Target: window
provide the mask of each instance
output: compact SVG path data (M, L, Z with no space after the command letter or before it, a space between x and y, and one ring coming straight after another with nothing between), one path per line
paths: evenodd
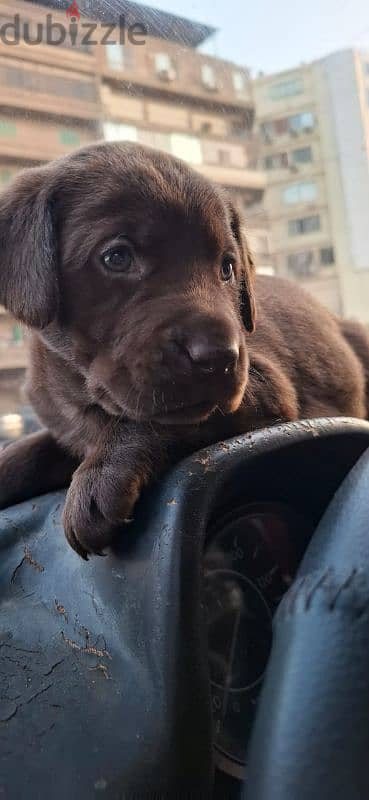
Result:
M106 141L137 141L138 135L137 129L135 126L108 122L104 124L104 137Z
M80 78L73 79L69 77L56 74L49 70L47 74L43 72L37 72L30 69L24 69L13 67L0 67L0 84L13 88L17 90L30 91L65 97L70 97L89 102L96 102L97 96L97 89L95 83L91 81L85 81Z
M155 53L155 70L157 75L168 80L174 80L177 74L176 67L174 62L172 58L167 53L163 52Z
M224 149L219 149L218 151L218 155L219 163L224 166L229 166L231 162L230 155L229 151Z
M330 246L331 247L326 247L321 249L320 252L320 263L325 266L334 264L335 260L334 248Z
M293 134L297 134L303 132L310 132L314 129L315 121L314 115L310 112L304 112L292 116L288 119L289 131Z
M312 147L306 147L302 148L295 149L292 153L292 159L294 164L302 164L312 162Z
M315 121L314 115L310 112L304 112L292 116L277 119L263 123L260 130L262 138L265 143L270 143L275 136L282 136L288 134L296 135L303 132L310 132L314 129Z
M138 131L138 141L143 144L147 145L154 148L162 150L166 152L171 152L171 148L170 135L159 131L154 131L143 129Z
M288 156L287 152L283 152L270 155L265 157L264 164L265 169L269 170L278 169L282 169L287 168L289 163Z
M12 344L14 344L18 345L22 343L24 337L24 333L20 325L16 323L12 326L11 334L11 338Z
M201 74L202 84L208 89L215 90L217 87L216 77L212 66L208 64L203 64L201 67Z
M16 136L17 131L16 128L16 124L10 121L6 120L0 120L0 136L8 137L12 137Z
M278 119L268 122L261 124L261 134L263 139L265 143L269 143L273 141L274 136L282 136L288 133L288 118L281 118L283 119Z
M313 274L317 271L317 267L314 261L314 255L312 251L304 251L296 253L289 254L287 258L287 265L288 271L296 277L307 277Z
M6 168L2 168L1 170L0 168L0 185L2 185L6 184L10 182L13 176L13 174L11 170Z
M240 119L235 119L230 121L230 132L231 136L234 136L238 138L247 138L249 131L247 124L244 120Z
M288 220L288 232L290 236L297 235L306 234L314 232L320 230L320 219L319 215L314 215L298 219Z
M200 140L193 136L185 134L172 134L170 139L171 141L171 150L172 154L195 165L199 165L203 163L203 160Z
M277 84L272 85L270 88L270 95L271 99L276 100L291 96L297 95L302 93L304 89L302 79L296 78L297 79L282 82Z
M59 139L62 144L70 146L80 146L80 136L78 132L74 130L64 129L59 132Z
M123 46L117 42L106 45L106 55L108 64L111 69L116 70L120 70L124 68L124 53Z
M235 70L232 74L232 78L234 90L238 93L242 93L245 89L246 87L246 79L245 75L241 72Z
M316 199L317 193L316 183L310 182L301 182L287 187L283 192L283 201L288 204L307 202L307 203L312 202Z
M170 56L167 53L161 52L155 54L155 68L157 72L165 71L170 69L172 65Z
M265 143L269 143L272 141L274 132L274 127L273 123L269 122L270 123L263 123L260 128L260 131L262 139Z
M283 118L274 121L274 131L277 136L281 136L287 133L288 131L288 120L287 118Z

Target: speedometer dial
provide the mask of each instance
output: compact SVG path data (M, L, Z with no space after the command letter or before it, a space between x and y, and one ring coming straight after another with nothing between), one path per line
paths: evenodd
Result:
M215 746L232 774L237 774L236 764L241 772L246 760L246 751L258 697L272 642L272 616L283 595L291 583L312 531L303 519L288 507L276 504L260 503L241 508L228 515L211 531L205 559L205 593Z

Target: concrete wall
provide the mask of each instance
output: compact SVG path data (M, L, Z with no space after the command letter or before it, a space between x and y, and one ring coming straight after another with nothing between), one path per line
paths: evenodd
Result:
M365 129L365 120L367 99L363 84L362 59L358 53L348 50L331 55L315 66L319 80L319 99L321 111L322 143L326 167L326 179L330 210L336 245L337 265L341 290L343 315L369 323L369 177L368 142Z

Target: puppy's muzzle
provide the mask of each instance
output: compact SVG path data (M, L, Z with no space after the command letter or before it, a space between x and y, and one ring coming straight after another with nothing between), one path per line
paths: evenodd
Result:
M169 332L166 342L162 346L162 360L173 375L181 375L201 379L215 377L221 378L227 375L233 375L237 368L239 357L239 345L232 334L221 330L220 326L211 330L195 330L191 332Z
M232 373L236 369L239 356L239 348L236 342L215 340L208 336L201 334L193 337L186 341L170 340L163 352L164 360L174 373L191 373L195 376L213 375L219 377Z

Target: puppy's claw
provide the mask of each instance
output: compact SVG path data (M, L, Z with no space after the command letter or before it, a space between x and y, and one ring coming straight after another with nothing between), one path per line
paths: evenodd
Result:
M66 537L69 543L72 548L83 560L88 561L89 559L87 551L80 545L76 536L75 535L74 531L70 531L67 533L66 531Z
M124 524L132 522L132 510L139 496L141 484L139 478L130 475L125 477L118 473L115 483L104 480L101 468L82 465L74 475L66 500L63 516L64 525L66 536L70 545L84 560L88 560L88 555L96 554L103 557L107 554L103 552L110 544L117 532Z

